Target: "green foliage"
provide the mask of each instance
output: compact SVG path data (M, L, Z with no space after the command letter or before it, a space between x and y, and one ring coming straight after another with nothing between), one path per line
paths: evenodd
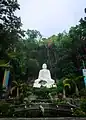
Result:
M25 38L24 36L24 32L21 28L22 25L20 17L15 16L15 11L20 9L20 7L17 1L18 0L1 0L0 3L0 72L1 72L3 68L10 68L11 72L12 87L11 92L16 90L16 97L15 104L19 104L24 102L24 98L27 98L29 102L30 100L31 102L31 96L37 96L38 98L52 100L50 101L54 102L54 98L58 93L59 100L57 100L58 105L59 104L66 104L66 101L62 99L62 94L64 89L66 91L66 95L70 96L75 94L76 97L80 95L82 99L81 98L80 109L75 109L74 114L76 116L86 116L86 91L82 74L82 68L86 67L86 20L81 19L79 25L74 26L76 27L71 27L68 33L64 32L57 35L53 35L48 38L42 38L42 36L39 31L35 30L32 30L28 29L25 33ZM49 69L50 69L52 76L52 78L56 80L57 86L56 88L51 88L49 89L45 87L41 87L40 90L35 88L30 87L26 82L26 81L30 82L35 79L36 79L38 75L38 71L40 70L43 63L47 63ZM10 104L4 101L2 102L1 100L0 105L0 117L13 117L14 109L15 108L10 107ZM0 85L1 89L0 94L2 94L3 90L2 86ZM26 116L26 111L22 110L25 114L23 115ZM61 80L58 81L57 78ZM17 114L17 116L19 115L21 114Z
M12 78L17 81L18 79L26 81L29 79L29 82L37 78L39 69L41 69L41 65L44 63L47 63L49 69L50 69L52 76L52 78L56 80L58 77L58 79L67 78L70 80L65 84L68 90L68 86L70 86L69 94L73 94L76 90L76 94L78 95L78 89L79 91L84 87L83 78L79 78L77 77L82 75L82 68L86 66L86 20L81 19L79 25L74 26L76 27L71 27L68 33L64 32L57 35L53 35L48 38L42 38L42 36L39 31L35 30L31 30L29 29L25 32L25 36L23 39L22 36L24 36L24 32L25 31L21 30L22 23L21 25L21 19L15 15L16 10L20 9L20 7L17 1L18 0L2 0L0 3L0 20L3 22L0 22L0 65L1 67L5 67L9 66L8 63L12 66L13 70L12 71L13 73ZM63 85L59 80L58 86L56 92L52 92L52 94L61 93L62 93L63 89ZM2 64L1 61L5 61ZM85 64L83 65L83 60Z
M80 90L80 96L86 97L86 88L84 88Z
M20 28L22 24L21 23L21 19L16 16L15 17L15 12L17 9L21 9L19 7L19 5L16 0L12 1L13 0L3 0L5 1L1 1L0 4L0 19L2 22L0 24L0 40L1 38L0 43L0 45L2 50L10 48L8 49L11 50L14 48L15 44L18 40L22 33L21 29Z
M59 80L57 84L57 93L63 93L63 89L64 85L63 87L63 81L61 80Z
M11 1L13 0L4 0L0 1L0 61L5 61L4 65L2 62L0 65L0 67L4 68L8 67L12 67L13 68L12 73L13 71L16 75L16 76L19 74L15 72L19 70L15 69L20 67L19 66L17 67L16 67L18 64L15 66L14 61L17 63L18 63L18 59L15 59L19 56L18 55L16 52L17 44L21 42L20 41L21 37L25 34L24 33L21 29L21 20L19 16L18 18L15 14L16 10L20 9L17 0ZM11 76L14 78L14 75Z
M66 106L67 102L68 101L59 99L56 101L56 105L64 105L65 104Z
M86 98L81 98L80 103L80 108L78 108L74 109L73 114L75 116L82 117L86 117Z
M11 109L10 108L10 104L5 102L6 101L1 101L0 104L0 117L10 117L12 114L13 110Z
M35 30L32 30L28 29L26 33L28 37L27 39L32 41L31 42L33 41L31 40L35 40L37 38L41 38L42 36L39 31Z
M80 117L86 117L86 113L84 112L80 109L76 109L75 111L74 109L73 116Z
M33 92L37 97L38 95L39 100L40 98L45 99L49 98L49 89L45 87L41 87L40 89L34 88Z

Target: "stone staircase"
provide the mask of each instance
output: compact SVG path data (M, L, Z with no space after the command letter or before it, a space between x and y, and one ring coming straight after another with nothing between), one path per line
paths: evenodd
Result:
M56 105L52 103L45 102L41 101L43 102L34 102L36 103L32 102L29 106L21 106L21 105L16 107L14 113L15 116L19 117L23 117L24 116L33 118L42 117L72 117L72 110L71 112L72 107L68 105L64 105L66 104L56 106ZM25 114L26 115L23 114L24 112Z

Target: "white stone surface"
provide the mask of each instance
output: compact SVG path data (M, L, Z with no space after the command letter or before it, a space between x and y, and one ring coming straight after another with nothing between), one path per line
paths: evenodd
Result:
M38 79L36 79L33 85L33 87L40 88L41 87L41 83L39 82L44 81L45 84L42 84L42 86L44 86L48 88L55 87L56 87L55 82L51 77L50 71L47 69L47 65L45 64L42 65L42 70L39 71L39 74Z

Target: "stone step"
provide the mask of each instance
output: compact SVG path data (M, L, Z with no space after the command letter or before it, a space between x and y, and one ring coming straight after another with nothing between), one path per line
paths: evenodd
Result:
M55 118L0 118L0 120L86 120L86 118L74 117L59 117Z

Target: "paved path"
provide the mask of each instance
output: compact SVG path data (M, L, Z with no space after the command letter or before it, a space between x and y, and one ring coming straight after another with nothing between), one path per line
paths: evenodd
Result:
M76 117L59 117L57 118L0 118L0 120L86 120L86 117L82 118L78 117L74 118Z

